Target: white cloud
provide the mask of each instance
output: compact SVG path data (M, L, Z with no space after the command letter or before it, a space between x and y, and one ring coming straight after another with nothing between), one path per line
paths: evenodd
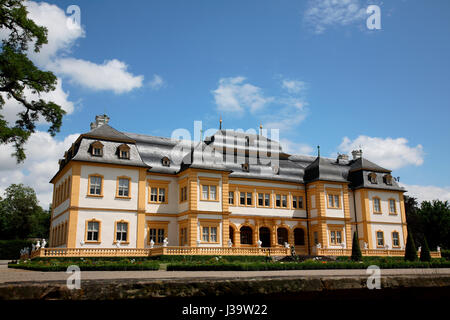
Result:
M306 86L305 82L297 80L292 80L284 79L282 82L282 88L286 89L289 93L293 93L297 94L299 93L306 88Z
M62 87L62 80L58 78L58 80L55 90L47 93L43 92L40 96L28 89L24 89L24 94L29 101L41 99L45 101L51 101L61 106L63 110L65 110L67 114L71 114L74 110L74 103L68 99L69 94L64 91ZM4 116L5 120L12 124L17 120L17 113L25 110L25 107L14 99L12 98L8 98L4 93L0 93L5 100L5 104L2 108L2 115ZM45 124L45 119L39 119L38 124Z
M232 78L221 78L219 81L219 85L217 89L213 91L213 93L217 108L219 111L240 113L241 115L246 109L253 113L261 109L272 101L273 101L273 98L264 96L261 88L245 82L247 78L239 76Z
M11 153L15 150L12 145L0 145L0 195L9 185L22 183L33 188L36 192L40 205L47 209L52 200L52 186L49 182L58 169L58 159L62 158L65 152L80 134L72 134L64 138L61 142L50 136L47 132L37 131L31 135L25 146L27 158L23 163L17 164L15 158L11 157Z
M339 151L349 153L353 150L362 148L364 157L383 167L394 170L409 165L419 166L423 164L424 153L422 145L418 144L417 146L408 146L408 140L404 138L389 138L370 137L362 135L352 141L348 137L344 137L342 142L338 148Z
M282 79L280 88L284 91L278 96L269 96L264 93L263 89L247 82L245 77L239 76L238 77L220 78L218 88L213 91L216 106L219 111L223 111L234 114L242 115L248 112L255 116L259 117L263 120L265 128L289 131L304 120L306 116L306 103L304 97L306 86L305 82L293 79Z
M310 0L304 15L304 20L308 25L312 27L315 33L320 34L324 32L327 28L335 26L344 26L363 21L366 16L366 8L362 6L359 0Z
M136 76L127 71L127 67L126 63L115 59L107 60L102 64L98 64L85 60L72 58L68 56L79 38L85 37L85 31L82 26L71 23L72 21L65 13L62 9L55 5L49 4L45 2L39 2L27 1L27 8L29 12L29 17L39 25L45 26L48 30L48 43L43 45L40 52L36 53L31 46L28 54L30 59L42 67L49 69L58 75L65 76L72 82L92 90L110 90L116 93L121 93L128 92L134 89L142 86L144 76L140 75Z
M158 90L165 86L166 84L166 83L162 77L154 73L153 78L149 83L149 86L154 90Z
M294 142L288 139L282 139L281 138L280 143L284 152L291 154L308 155L310 155L314 150L310 145L302 143Z
M408 191L404 194L417 198L419 202L426 201L431 201L437 199L443 201L450 201L450 186L444 187L430 186L412 185L400 184Z
M28 17L32 19L37 25L45 26L48 30L48 43L43 45L39 53L35 53L32 46L28 55L31 55L32 60L43 66L50 62L51 59L58 55L69 53L72 47L77 39L85 36L85 30L81 27L72 27L67 22L69 18L62 9L55 5L49 4L45 2L38 2L28 1L26 3L27 9L29 13Z
M143 76L135 76L127 71L127 66L125 63L115 59L107 61L100 65L85 60L72 58L57 59L54 63L50 63L50 68L56 72L63 75L68 76L71 81L80 85L81 86L94 90L110 90L118 94L131 91L142 86Z

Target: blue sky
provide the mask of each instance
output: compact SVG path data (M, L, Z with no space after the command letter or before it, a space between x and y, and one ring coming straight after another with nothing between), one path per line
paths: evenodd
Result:
M42 139L54 145L54 150L45 157L32 155L22 166L3 165L3 169L20 171L0 178L0 190L16 179L23 181L42 181L36 187L43 203L48 201L51 190L43 183L52 170L48 169L36 179L31 172L45 163L53 168L74 134L87 131L96 114L107 113L111 119L110 124L118 130L170 137L174 129L185 128L192 131L194 121L201 120L205 129L217 127L220 115L226 128L258 129L260 123L267 128L280 128L280 137L288 152L316 154L316 146L321 145L321 155L332 156L361 146L364 156L390 168L415 196L425 199L437 198L450 199L450 174L448 168L450 132L448 124L450 103L450 1L397 1L329 0L307 1L273 0L217 1L69 1L40 3L30 7L39 21L60 35L49 40L49 46L55 46L45 57L34 57L39 65L55 72L61 80L60 97L69 110L60 133L53 139L45 136L46 124L39 126L41 136L30 143L39 144ZM76 32L64 31L57 21L72 3L80 7L81 29ZM367 8L372 3L381 8L381 30L370 30L366 28Z

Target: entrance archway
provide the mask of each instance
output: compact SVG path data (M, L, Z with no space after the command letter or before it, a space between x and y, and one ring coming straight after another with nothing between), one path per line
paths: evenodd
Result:
M261 246L264 247L270 247L271 241L270 233L270 229L266 227L261 227L259 230L259 239L260 239L262 243Z
M280 245L284 245L286 241L287 243L288 241L288 230L286 228L282 227L281 227L277 229L277 236L278 244Z
M234 228L230 226L229 229L229 238L232 242L234 247L235 244L234 233Z

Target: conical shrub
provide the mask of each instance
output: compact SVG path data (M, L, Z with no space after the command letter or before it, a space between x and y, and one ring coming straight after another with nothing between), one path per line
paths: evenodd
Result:
M417 259L417 253L413 238L411 233L408 229L407 244L406 242L405 253L404 259L407 261L416 261Z
M357 233L355 230L353 237L352 245L352 249L351 260L354 261L361 261L362 259L362 254L360 248L358 239L357 234Z
M423 244L421 248L420 257L420 261L429 262L431 261L431 256L428 244L426 239L424 236L424 240Z

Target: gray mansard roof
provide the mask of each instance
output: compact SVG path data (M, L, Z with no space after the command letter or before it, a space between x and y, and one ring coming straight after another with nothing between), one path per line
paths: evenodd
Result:
M71 160L127 165L147 168L148 172L175 174L179 173L189 168L194 168L229 172L229 178L247 178L306 183L320 180L324 181L347 182L351 188L371 188L404 191L393 178L391 185L387 185L383 177L391 172L362 157L354 160L338 160L329 158L300 155L290 155L284 152L278 142L259 135L227 130L221 130L199 142L180 140L118 131L107 124L103 124L80 136L60 161L60 170ZM95 156L90 152L91 144L99 140L103 145L103 153L101 157ZM118 147L125 143L130 149L130 159L120 159L118 155ZM377 174L377 184L369 181L368 176L372 171ZM248 163L248 168L243 167L242 163ZM164 160L168 159L170 163L167 165Z

